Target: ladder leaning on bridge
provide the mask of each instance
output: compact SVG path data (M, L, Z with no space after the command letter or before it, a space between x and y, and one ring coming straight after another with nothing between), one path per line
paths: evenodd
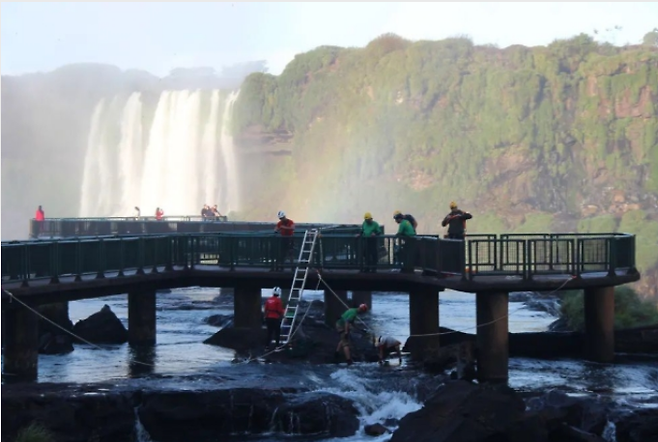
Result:
M280 345L283 346L287 345L293 332L293 328L300 301L303 295L309 268L309 264L311 263L315 246L319 233L319 229L314 229L305 231L298 259L298 263L294 273L290 294L284 313L281 324Z

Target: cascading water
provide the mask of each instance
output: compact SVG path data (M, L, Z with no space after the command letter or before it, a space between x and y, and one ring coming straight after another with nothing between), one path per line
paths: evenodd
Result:
M223 112L221 91L162 91L154 109L148 109L140 93L131 93L124 105L117 96L107 106L107 100L101 100L96 106L92 118L84 167L82 193L79 216L86 217L131 216L134 206L140 206L143 215L153 215L157 206L163 208L167 215L198 215L203 204L218 204L220 211L226 213L239 208L238 170L230 128L231 112L239 92L232 92L225 98ZM152 122L144 124L152 110Z
M235 210L239 210L239 199L237 171L237 166L234 149L232 136L230 131L230 127L232 111L233 106L238 97L239 91L230 93L226 101L224 113L225 116L223 120L221 134L221 147L224 160L225 170L225 174L228 183L233 183L235 184L227 188L227 212Z

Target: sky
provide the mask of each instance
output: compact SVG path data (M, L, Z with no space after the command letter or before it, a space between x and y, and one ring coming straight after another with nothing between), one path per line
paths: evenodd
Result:
M223 3L85 3L5 3L0 4L0 72L5 75L50 71L67 64L88 62L112 64L122 69L141 69L163 77L173 68L209 66L219 70L234 63L267 59L270 73L279 74L296 55L322 45L362 46L383 33L391 32L412 40L425 39L436 40L456 36L468 36L477 44L494 44L502 48L516 43L528 46L545 45L556 39L587 33L597 39L619 45L640 43L644 34L658 27L658 3L420 3L272 3L227 2Z

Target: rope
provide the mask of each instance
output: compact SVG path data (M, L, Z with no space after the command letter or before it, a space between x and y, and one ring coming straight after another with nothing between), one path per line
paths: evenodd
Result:
M417 337L438 336L459 333L490 325L508 317L526 307L523 306L501 317L485 323L459 330L455 330L446 332L441 332L425 334L417 334L409 335L409 337ZM325 286L345 307L350 308L331 288L322 277L320 273L316 270L319 279ZM562 283L559 287L548 293L549 296L565 287L568 282L576 278L577 277L572 275ZM364 323L358 316L357 318L366 328L370 333L373 330Z
M5 289L2 290L10 296L12 301L16 301L30 311L51 324L73 337L95 348L100 350L104 350L104 348L85 339L77 335L58 324L45 316L22 301L13 295L12 293ZM135 360L130 362L151 367L155 367L155 365L138 361Z

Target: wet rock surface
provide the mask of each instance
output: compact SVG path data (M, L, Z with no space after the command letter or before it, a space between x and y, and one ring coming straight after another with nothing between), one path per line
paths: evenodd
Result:
M232 436L270 433L324 437L352 436L359 428L358 412L351 400L329 393L309 393L303 390L289 389L231 388L222 390L186 391L151 391L120 388L103 384L73 385L63 384L3 385L2 404L2 439L13 440L19 430L34 422L39 422L53 433L57 441L77 442L98 441L136 441L137 417L150 437L160 442L213 441Z
M73 327L73 333L78 336L92 343L117 344L121 344L127 342L128 338L128 333L125 327L108 305L104 305L99 312L93 314L87 318L76 323Z
M235 328L229 325L208 339L204 343L233 349L237 351L241 357L261 358L265 362L308 363L315 364L338 363L346 363L342 352L337 359L335 353L339 340L339 336L335 329L326 325L324 321L323 305L318 302L310 303L302 301L300 313L297 318L296 323L300 324L292 342L287 348L279 352L268 351L265 347L267 333L265 327L254 329ZM364 323L357 323L350 335L352 359L356 362L376 362L378 358L371 336L365 329ZM304 317L308 308L308 314ZM366 315L364 322L368 320Z

